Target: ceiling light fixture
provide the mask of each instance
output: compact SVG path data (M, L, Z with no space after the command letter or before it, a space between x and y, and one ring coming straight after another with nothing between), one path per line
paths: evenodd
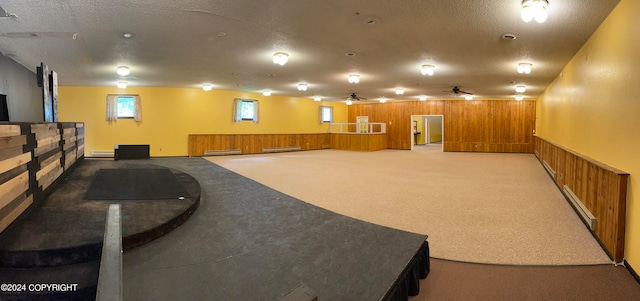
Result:
M515 91L518 93L524 93L526 91L526 87L524 86L516 86Z
M272 92L269 90L264 90L262 93L263 96L271 96Z
M356 74L352 74L348 76L348 79L349 83L359 83L360 79L360 76Z
M125 81L120 81L117 83L117 87L121 89L126 89L127 87L127 82Z
M427 75L432 76L434 73L435 66L431 65L422 65L421 72L423 75Z
M521 17L524 22L529 22L534 19L539 23L545 22L547 18L547 14L548 0L522 0L522 6Z
M522 73L526 74L530 74L532 70L532 64L530 63L519 63L517 67L517 72L522 74Z
M314 95L313 100L317 102L321 101L321 97L319 96L315 96Z
M396 88L395 93L395 94L400 95L404 94L404 89L400 88Z
M288 61L288 54L283 52L275 52L273 56L273 63L280 65L285 65Z
M118 67L117 68L117 74L120 76L126 76L130 74L130 70L129 67L125 66L120 66Z
M380 103L386 103L387 102L387 98L385 97L381 97L379 100Z
M469 101L472 100L473 100L473 95L465 95L464 98Z
M211 91L213 87L213 85L208 83L206 83L202 85L202 89L205 91Z
M515 100L518 101L522 101L524 99L523 96L517 95L519 96L515 96Z
M419 100L422 101L426 101L427 100L427 96L421 95L420 97L419 95Z
M347 100L346 103L346 105L352 105L353 104L352 100Z
M299 83L297 89L300 91L307 91L307 84L303 83Z

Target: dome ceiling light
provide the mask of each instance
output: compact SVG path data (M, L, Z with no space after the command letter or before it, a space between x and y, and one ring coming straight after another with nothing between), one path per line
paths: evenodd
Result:
M287 53L283 52L275 52L273 56L273 63L279 65L283 66L284 65L288 62L288 58L289 56Z
M431 76L435 73L434 72L435 66L431 65L422 65L421 70L421 74Z
M130 74L130 70L129 67L125 66L118 66L116 72L117 70L117 74L122 77L126 76Z
M519 63L517 67L517 72L521 74L530 74L532 70L532 64L530 63Z
M522 6L521 17L524 22L529 22L535 19L537 23L542 23L546 21L548 15L547 14L548 0L522 0Z

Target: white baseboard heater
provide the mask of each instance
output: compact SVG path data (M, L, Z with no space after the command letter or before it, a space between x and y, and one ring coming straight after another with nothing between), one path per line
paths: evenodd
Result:
M554 179L556 179L556 173L554 169L544 160L542 160L542 164L543 166L552 177Z
M263 148L263 152L266 153L280 152L297 151L301 150L301 147L297 146L294 146L290 147L272 148Z
M235 150L205 150L204 152L204 156L214 156L233 155L238 155L242 153L242 151L238 149L233 149Z
M106 158L113 158L114 156L114 151L102 151L98 150L100 151L92 151L91 153L91 157Z
M589 227L591 231L595 231L596 227L596 218L586 207L572 191L568 186L564 185L563 187L563 191L567 197L577 210L580 216L586 223Z

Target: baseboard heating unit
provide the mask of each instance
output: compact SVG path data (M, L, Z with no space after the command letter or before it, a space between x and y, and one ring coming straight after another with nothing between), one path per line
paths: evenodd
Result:
M564 185L563 188L563 192L574 206L578 212L580 216L587 224L591 231L595 231L596 227L596 218L586 207L572 191L568 186Z
M297 151L301 150L302 149L298 146L292 146L294 147L289 147L271 148L263 148L263 152L266 153L278 152Z
M554 169L544 160L543 159L542 164L543 166L552 177L555 181L556 177L556 173Z
M92 151L91 153L91 157L102 158L113 158L114 156L114 151Z
M235 150L205 150L204 152L204 156L214 156L233 155L238 155L242 153L242 151L238 149L233 149Z

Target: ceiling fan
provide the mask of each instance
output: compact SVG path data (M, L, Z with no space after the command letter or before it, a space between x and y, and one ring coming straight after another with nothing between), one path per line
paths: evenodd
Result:
M451 91L443 91L445 92L449 92L456 96L456 97L473 96L473 93L468 92L460 90L461 89L457 86L454 86Z
M357 96L357 95L354 91L352 94L347 97L346 97L343 99L354 101L358 101L367 100L367 98Z

